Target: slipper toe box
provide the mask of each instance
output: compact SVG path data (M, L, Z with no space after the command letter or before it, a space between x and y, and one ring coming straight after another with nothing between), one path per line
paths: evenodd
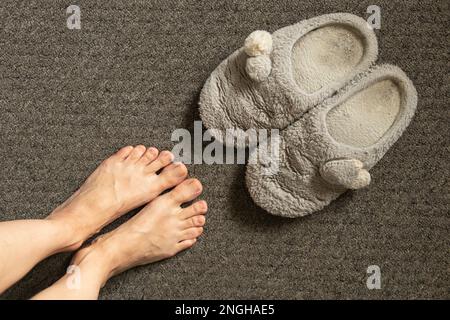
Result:
M248 189L254 201L261 207L270 213L275 215L292 218L300 217L308 215L323 208L345 191L345 188L331 185L322 178L319 171L319 166L311 161L309 158L299 153L291 154L288 152L281 151L278 164L273 166L275 170L267 171L267 163L262 163L256 150L250 156L249 163L246 174L246 181Z

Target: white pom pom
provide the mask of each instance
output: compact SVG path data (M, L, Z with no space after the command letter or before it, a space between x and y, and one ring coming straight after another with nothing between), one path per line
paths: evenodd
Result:
M253 57L248 57L246 63L246 71L249 77L253 80L257 82L261 82L268 77L271 71L271 61L269 57L264 55Z
M257 30L251 33L246 39L244 45L244 50L248 56L253 57L263 55L269 55L272 50L272 38L271 34L266 31Z

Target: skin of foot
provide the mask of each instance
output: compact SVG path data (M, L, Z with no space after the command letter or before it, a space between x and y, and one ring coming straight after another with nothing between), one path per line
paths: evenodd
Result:
M81 187L66 201L52 212L46 219L57 225L57 229L62 231L64 237L68 239L67 244L61 251L77 250L85 240L102 229L106 225L132 209L142 206L154 199L164 191L181 183L187 176L187 169L183 163L173 163L174 155L168 151L159 152L156 148L139 145L135 147L129 146L123 148L100 164L98 168L92 173Z
M151 263L171 257L195 244L198 237L202 234L205 221L205 214L207 210L207 202L200 200L183 209L181 205L196 198L202 191L202 184L197 179L187 179L171 191L158 197L146 206L136 215L116 229L96 239L90 246L80 249L73 258L72 264L87 270L95 270L102 287L109 278L135 266Z

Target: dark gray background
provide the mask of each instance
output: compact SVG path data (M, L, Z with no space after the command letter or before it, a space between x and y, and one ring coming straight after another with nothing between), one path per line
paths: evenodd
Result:
M358 1L291 1L124 1L28 1L2 0L0 4L0 164L0 220L42 218L69 196L102 160L121 146L135 143L171 149L170 135L175 128L192 128L194 120L198 119L197 102L199 93L210 72L229 54L239 47L250 32L259 28L271 31L320 14L344 11L367 17L367 5L376 4L382 8L382 28L379 32L380 61L400 65L415 83L420 97L416 116L407 131L372 171L373 182L370 188L347 193L322 211L303 219L289 220L271 216L254 204L244 186L244 165L189 165L191 175L199 178L204 184L204 197L209 203L208 224L201 240L193 249L167 261L135 269L113 278L100 293L102 299L121 298L288 298L449 298L449 205L449 32L449 1ZM27 298L49 285L64 273L71 254L61 254L43 262L1 298ZM77 3L82 9L82 31L67 30L65 7ZM367 266L378 264L382 272L382 290L368 290L365 284Z

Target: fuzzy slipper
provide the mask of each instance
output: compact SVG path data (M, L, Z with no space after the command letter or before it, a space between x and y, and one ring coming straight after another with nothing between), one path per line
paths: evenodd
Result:
M297 120L309 109L334 93L356 75L365 71L375 62L378 52L377 40L373 30L368 27L366 21L354 15L345 13L336 13L319 16L278 30L271 34L265 31L254 31L245 41L244 46L233 53L215 69L205 83L200 96L200 114L205 126L211 130L215 138L229 146L233 146L223 137L226 129L241 129L234 133L233 139L247 129L272 128L283 129Z
M304 216L321 209L348 189L357 189L367 186L370 182L369 170L375 165L402 134L410 122L415 112L417 101L417 93L412 83L402 70L395 66L384 65L376 67L359 76L337 94L311 110L295 123L284 130L279 139L279 155L269 152L260 145L250 156L246 176L247 186L252 197L257 204L272 214L288 217Z

